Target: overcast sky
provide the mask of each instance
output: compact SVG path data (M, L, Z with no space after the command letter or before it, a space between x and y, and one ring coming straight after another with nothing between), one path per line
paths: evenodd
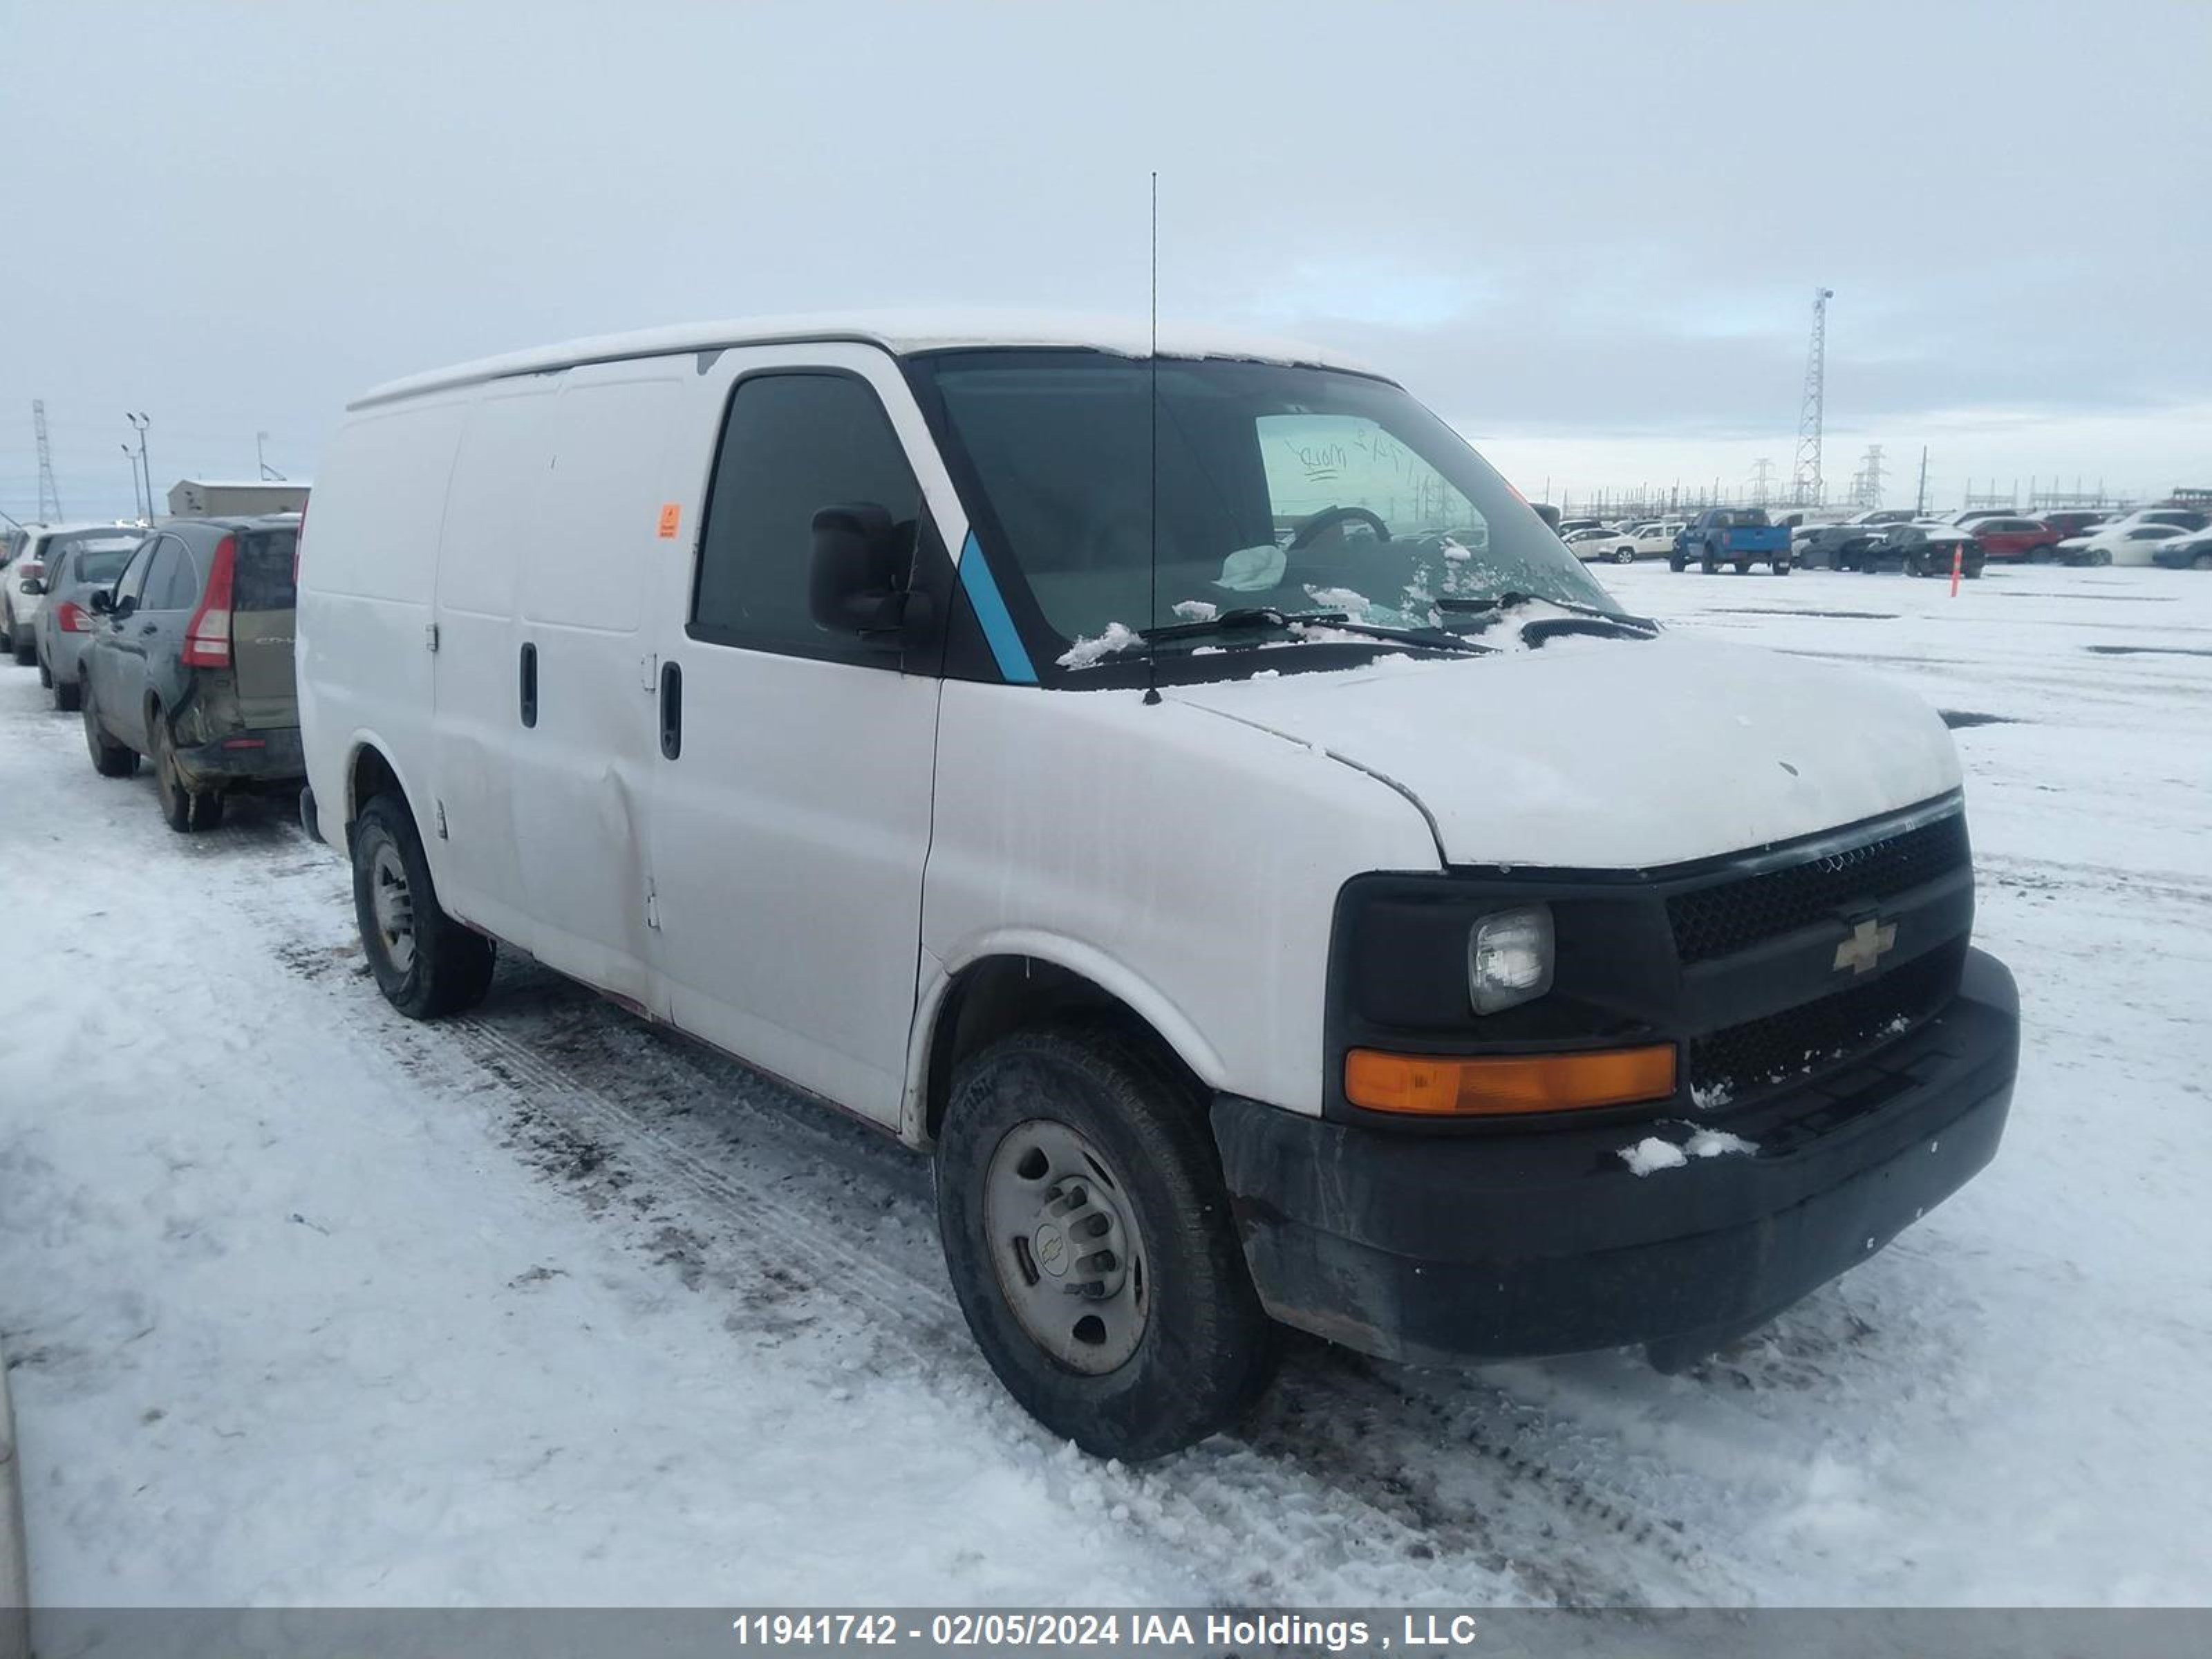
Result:
M1832 286L1826 473L1839 486L1869 441L1885 444L1902 501L1925 442L1936 499L2039 474L2148 490L2212 479L2212 2L1897 5L1221 3L1043 5L684 3L214 4L0 0L0 508L27 517L37 501L29 400L46 398L64 507L104 516L130 505L124 410L148 411L155 477L253 475L257 430L277 468L307 476L348 396L398 374L584 333L765 312L916 303L1143 310L1147 171L1161 170L1163 312L1299 334L1350 349L1400 377L1534 494L1664 480L1742 484L1759 456L1790 467L1814 285Z

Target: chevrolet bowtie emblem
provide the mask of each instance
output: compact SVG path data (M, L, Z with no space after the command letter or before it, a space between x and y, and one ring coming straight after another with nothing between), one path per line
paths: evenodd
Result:
M1852 933L1837 945L1832 966L1837 972L1848 969L1856 975L1869 973L1875 968L1881 957L1894 947L1897 929L1894 923L1882 924L1870 918L1857 924Z

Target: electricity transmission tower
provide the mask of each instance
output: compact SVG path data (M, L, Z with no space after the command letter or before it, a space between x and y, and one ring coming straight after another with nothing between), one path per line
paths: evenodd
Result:
M50 441L43 399L33 399L33 410L38 470L39 515L41 521L51 524L61 522L63 515L52 466Z
M1793 479L1793 492L1796 505L1820 505L1823 492L1822 464L1822 433L1824 416L1825 335L1827 302L1835 292L1824 287L1815 289L1811 337L1803 392Z
M1884 466L1882 445L1869 445L1863 459L1861 470L1854 476L1851 486L1851 504L1864 508L1876 508L1881 505Z
M1760 457L1754 461L1753 477L1753 503L1758 506L1767 506L1772 499L1772 479L1777 465L1771 458Z

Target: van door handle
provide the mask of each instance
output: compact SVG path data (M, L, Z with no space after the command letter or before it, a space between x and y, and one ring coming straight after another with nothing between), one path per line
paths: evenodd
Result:
M674 761L680 754L682 741L682 675L679 665L672 660L663 664L660 678L660 749L665 757Z
M143 623L139 631L142 635L152 635L157 631L157 624L151 622Z
M520 648L520 708L521 722L526 728L533 728L537 723L538 702L538 651L534 642L525 642Z

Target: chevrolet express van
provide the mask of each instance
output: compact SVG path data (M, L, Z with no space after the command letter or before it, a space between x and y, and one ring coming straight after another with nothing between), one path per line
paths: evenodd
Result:
M931 1152L950 1277L981 1348L1013 1395L1056 1434L1125 1459L1163 1455L1231 1422L1266 1382L1278 1323L1390 1358L1446 1363L1639 1344L1668 1368L1707 1354L1879 1249L1993 1156L2016 1069L2017 1002L2006 969L1970 945L1974 891L1957 758L1943 723L1912 696L1836 669L1679 636L1626 611L1463 440L1388 379L1304 348L1218 336L1003 319L856 318L680 328L520 353L393 383L358 399L322 465L303 539L298 618L307 823L351 858L363 944L383 994L418 1018L471 1005L510 946Z

